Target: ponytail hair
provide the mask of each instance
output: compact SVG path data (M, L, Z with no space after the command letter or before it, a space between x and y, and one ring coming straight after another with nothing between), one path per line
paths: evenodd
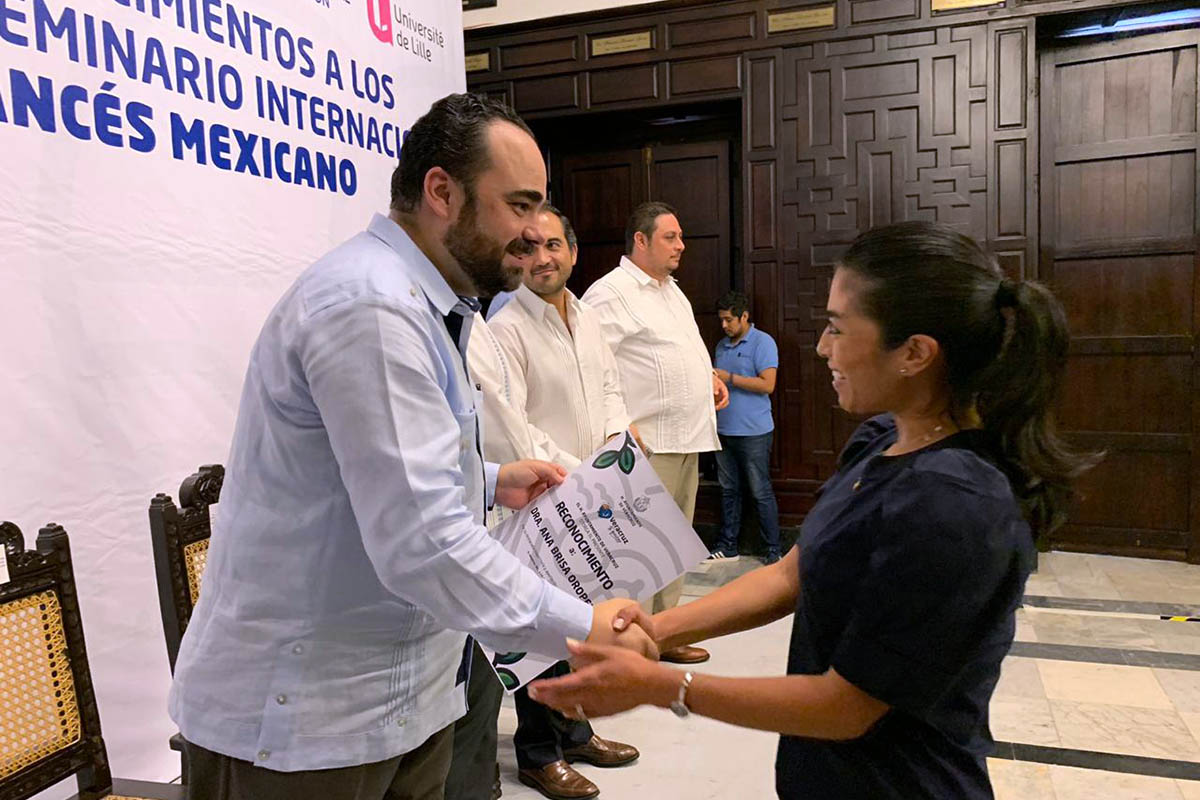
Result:
M976 412L990 438L999 467L1005 472L1035 536L1040 539L1065 522L1074 479L1097 462L1097 456L1074 453L1057 434L1053 413L1065 370L1069 340L1065 311L1049 289L1037 282L1012 282L974 240L941 223L903 222L870 230L855 239L839 266L856 274L863 282L857 301L863 313L880 325L884 348L895 349L914 335L923 334L935 339L944 355L953 417L963 425Z

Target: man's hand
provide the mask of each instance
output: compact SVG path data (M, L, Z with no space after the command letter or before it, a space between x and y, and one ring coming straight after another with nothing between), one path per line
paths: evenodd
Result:
M631 619L639 621L645 618L644 611L641 617L626 612L619 627L615 619L620 611L630 606L641 609L636 602L627 598L616 598L597 604L593 608L593 622L587 642L592 644L617 645L635 652L649 659L658 660L659 652L651 636L638 624L625 624Z
M718 368L714 368L713 372L717 379L726 385L730 384L732 376L729 371Z
M636 442L638 446L647 457L652 455L652 451L647 448L641 437L637 426L632 423L629 426L629 430Z
M496 503L515 510L521 509L549 489L562 483L568 473L563 467L549 462L534 460L521 460L502 465L498 473L495 497Z
M713 390L715 410L719 411L725 408L729 405L729 390L725 383L717 377L714 370L713 381Z

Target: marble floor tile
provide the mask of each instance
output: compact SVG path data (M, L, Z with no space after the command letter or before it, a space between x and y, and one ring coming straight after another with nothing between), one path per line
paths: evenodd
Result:
M1049 596L1061 597L1065 596L1057 581L1053 575L1044 574L1039 572L1032 575L1027 579L1025 593L1030 595Z
M1077 768L1053 764L1050 768L1050 776L1057 800L1109 800L1120 797L1124 800L1183 800L1177 783L1174 779Z
M1099 571L1109 575L1135 575L1147 577L1162 577L1175 574L1187 574L1195 566L1174 561L1117 556L1089 555L1083 556Z
M1150 577L1114 575L1111 580L1123 599L1167 603L1185 606L1194 606L1200 603L1200 587L1182 587L1171 584L1161 577Z
M1200 637L1172 633L1168 630L1154 629L1151 635L1155 643L1154 649L1161 652L1193 654L1200 654Z
M1017 656L1008 656L1002 663L1000 678L994 691L994 697L1028 697L1046 699L1046 694L1035 659Z
M1039 558L1039 572L1044 571L1051 573L1059 578L1066 577L1080 579L1091 579L1103 574L1095 568L1093 560L1088 558L1088 554L1052 551L1053 552L1042 553Z
M1091 577L1092 578L1060 576L1055 578L1064 597L1072 597L1098 599L1123 599L1116 585L1107 576Z
M1194 712L1180 711L1178 714L1196 741L1200 744L1200 713Z
M1028 617L1035 632L1039 643L1095 646L1095 640L1083 615L1037 610L1029 607Z
M1200 712L1200 671L1180 670L1160 668L1153 668L1155 676L1177 711L1184 712Z
M1090 634L1096 646L1121 649L1155 649L1155 638L1146 632L1138 619L1114 617L1098 615L1089 615L1084 617L1084 627Z
M1143 627L1152 632L1160 632L1165 635L1173 637L1188 637L1200 639L1200 623L1192 622L1182 622L1166 620L1151 619L1143 621Z
M1047 696L1051 699L1167 710L1173 709L1171 701L1158 682L1151 668L1050 660L1039 660L1037 664Z
M1056 727L1063 747L1086 750L1192 761L1200 761L1200 747L1179 714L1173 710L1153 709L1095 703L1083 703L1064 700L1051 700L1050 704Z
M1028 611L1023 608L1019 608L1015 613L1016 630L1014 640L1021 642L1034 642L1038 641L1036 632L1032 624Z
M1178 780L1176 782L1179 789L1184 800L1200 800L1200 781Z
M992 736L999 741L1008 741L1047 746L1060 746L1061 742L1048 701L1042 698L1015 696L998 697L994 696L989 707L989 719Z
M996 800L1056 800L1049 765L1001 759L988 759L988 767Z
M1039 629L1042 633L1036 641L1055 644L1072 644L1123 649L1156 649L1156 640L1146 623L1159 621L1122 617L1060 609L1045 609L1030 607L1024 609L1026 623L1036 634ZM1163 629L1161 633L1171 633L1171 629ZM1017 636L1015 641L1028 641ZM1017 623L1019 629L1022 620L1018 618Z

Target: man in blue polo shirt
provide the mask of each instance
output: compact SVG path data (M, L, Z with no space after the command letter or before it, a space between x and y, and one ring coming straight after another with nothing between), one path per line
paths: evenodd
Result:
M722 491L723 519L721 534L710 557L716 559L737 557L741 518L743 477L755 501L768 565L780 559L780 542L777 505L769 475L769 459L774 427L770 398L775 387L778 358L777 344L771 336L757 329L749 320L748 298L740 292L729 292L718 301L717 312L726 336L716 345L714 374L729 387L730 401L727 407L717 413L718 433L722 449L716 453L718 476Z

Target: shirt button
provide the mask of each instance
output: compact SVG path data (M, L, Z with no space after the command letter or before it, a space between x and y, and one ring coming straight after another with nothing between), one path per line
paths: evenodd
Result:
M410 287L410 295L415 297L417 295L417 291L414 287Z
M260 750L257 755L258 760L263 761L267 760L271 755L270 751L266 750Z
M281 705L285 705L287 701L287 696L284 694L279 694L276 699L277 704Z
M403 718L401 718L397 723L398 728L399 727L404 727L406 724L407 720Z
M296 644L292 649L292 653L296 655L301 655L304 651L304 646L301 644Z

